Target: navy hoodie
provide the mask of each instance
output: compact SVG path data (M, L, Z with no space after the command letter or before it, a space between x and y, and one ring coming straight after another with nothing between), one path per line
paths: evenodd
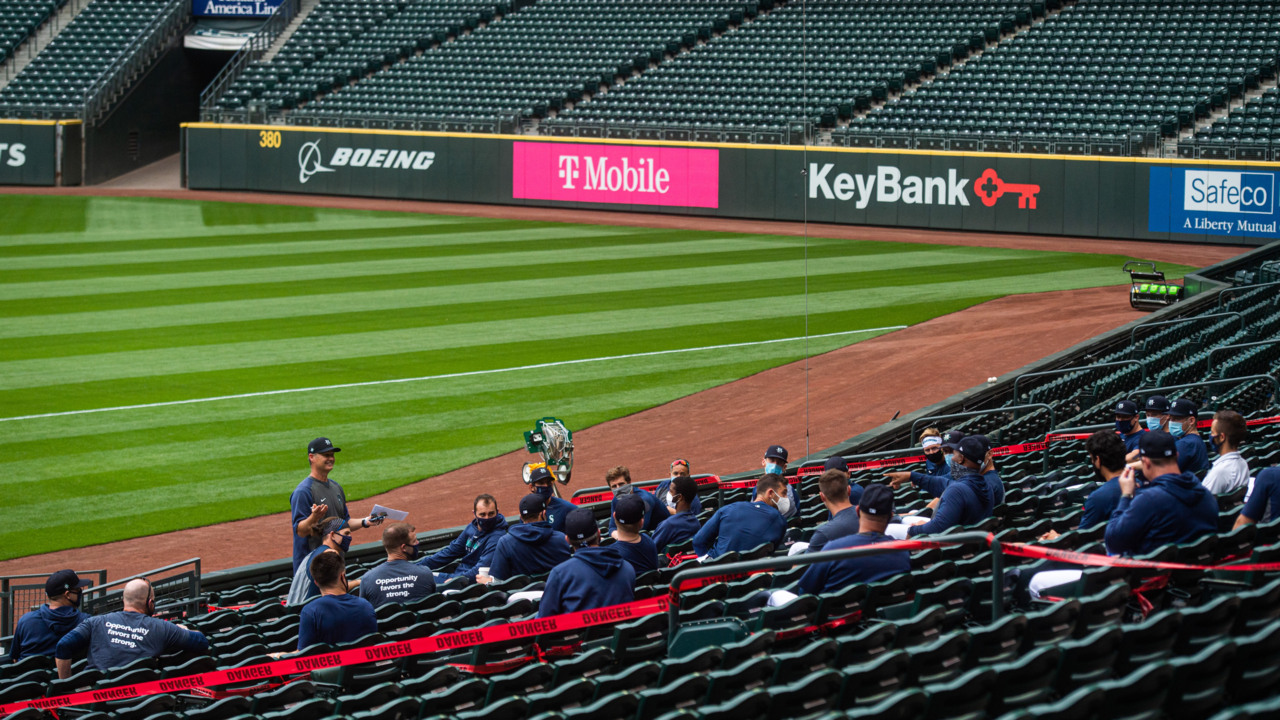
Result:
M728 552L749 550L765 542L772 543L775 549L781 548L786 529L786 522L776 508L764 502L734 502L718 509L712 517L693 538L694 552L700 556L709 555L715 558Z
M623 559L630 563L635 571L639 575L658 568L657 550L654 541L648 536L642 533L638 542L632 543L621 541L615 541L611 546L616 546Z
M546 509L546 513L547 521L553 530L563 533L566 520L569 512L578 507L571 502L562 498L553 496L547 500Z
M1181 471L1194 473L1204 469L1207 463L1207 451L1203 437L1198 434L1187 434L1176 440L1176 446L1178 454L1178 466Z
M1084 512L1078 528L1089 528L1108 521L1121 497L1118 475L1105 482L1091 493L1086 499L1083 508Z
M553 568L569 559L572 554L567 538L563 533L555 531L547 521L541 521L512 526L497 543L490 568L490 576L497 580L502 580L518 575L538 575L549 572Z
M541 618L571 612L600 608L634 601L636 573L614 547L587 546L577 549L571 558L553 569L548 578L539 606L537 617Z
M10 647L9 661L16 662L26 656L37 655L52 656L58 641L80 623L91 618L88 614L81 612L76 608L68 606L53 607L43 605L38 608L25 614L18 620Z
M1121 498L1107 525L1105 539L1107 551L1112 555L1142 555L1168 543L1185 543L1217 531L1218 506L1216 497L1204 487L1193 474L1185 472L1180 474L1169 473L1159 476L1133 498Z
M460 560L459 565L449 577L475 577L479 567L489 567L498 542L508 532L506 519L499 512L495 526L491 531L482 533L478 525L478 519L468 524L460 535L451 544L437 552L419 561L418 564L437 570L455 560Z
M973 525L991 516L995 507L1004 501L1004 491L1002 482L995 469L983 474L972 471L951 481L943 491L933 517L927 524L909 527L908 536L940 533L956 526Z
M910 482L932 498L940 498L948 485L952 482L952 478L949 465L943 463L932 471L924 473L912 471L910 475Z

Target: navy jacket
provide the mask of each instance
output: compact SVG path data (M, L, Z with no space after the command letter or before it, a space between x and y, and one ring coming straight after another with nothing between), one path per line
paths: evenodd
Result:
M943 492L932 519L926 524L909 527L908 536L940 533L952 527L975 524L991 516L995 507L1004 501L1003 485L996 470L980 475L972 471L951 481Z
M1265 522L1280 517L1280 467L1271 467L1261 471L1249 484L1244 505L1239 514L1255 522Z
M637 576L649 571L655 570L659 567L655 542L648 536L641 533L639 542L635 543L616 541L610 547L616 547L624 560L631 564Z
M874 582L911 571L909 551L897 551L887 553L812 564L804 572L798 584L801 593L816 594L836 591L853 584ZM879 533L858 533L832 540L826 547L828 551L875 544L894 540L889 536Z
M565 535L554 530L549 522L542 521L511 526L506 533L497 543L490 568L490 576L497 580L502 580L518 575L538 575L549 572L553 568L571 557L572 551Z
M499 540L508 532L506 520L503 515L497 514L497 523L493 530L483 533L479 529L477 520L473 520L451 544L437 552L419 561L418 564L437 570L455 560L460 560L459 564L449 578L462 576L475 577L478 567L491 567L491 561Z
M1203 437L1197 434L1188 434L1177 439L1176 444L1178 455L1178 466L1181 471L1193 473L1198 472L1207 466L1207 449Z
M1117 476L1106 482L1096 489L1087 497L1083 506L1084 513L1079 524L1079 528L1088 528L1109 521L1121 497L1121 492Z
M660 482L654 489L653 494L657 497L659 501L665 505L667 495L670 491L670 487L672 483L672 479L667 479ZM696 494L691 504L691 508L695 514L700 513L703 509L699 498Z
M784 521L796 516L799 510L799 502L795 486L790 484L788 479L788 496L791 506L788 513L783 516ZM751 501L754 502L757 500L758 492L758 486L752 493Z
M644 523L640 530L652 532L669 516L664 504L654 494L640 488L634 488L632 492L643 500L646 508ZM610 515L608 523L608 532L612 532L617 528L613 518L613 514L616 507L616 494L610 505Z
M298 651L316 643L336 645L353 641L363 636L377 631L377 622L374 608L370 602L355 595L325 595L310 602L302 609L298 631Z
M1121 439L1123 440L1126 452L1126 454L1139 449L1139 443L1143 433L1146 432L1145 428L1140 428L1138 431L1130 434L1121 435Z
M672 515L659 526L658 530L653 533L652 538L658 552L663 552L668 545L677 544L694 537L701 527L695 512L691 511L686 511Z
M546 510L546 521L554 531L563 533L568 513L577 507L571 502L563 498L553 496L547 501Z
M943 464L934 474L912 471L910 477L910 482L932 498L941 497L946 488L953 480L949 465Z
M1112 555L1142 555L1166 544L1188 542L1217 531L1218 507L1216 497L1204 487L1193 474L1185 472L1180 474L1165 474L1156 478L1132 499L1121 498L1106 527L1105 540L1108 553Z
M554 568L549 575L539 606L538 618L610 606L634 601L635 570L624 560L615 547L590 546L576 549L572 558Z
M713 558L732 551L749 550L765 542L772 543L775 549L781 548L785 534L786 524L781 515L773 506L763 502L734 502L718 509L712 517L693 538L694 552L700 556L710 554Z
M34 655L52 656L58 641L80 623L91 618L88 614L81 612L76 608L68 606L53 607L44 605L21 616L15 627L8 657L10 661L16 662L24 657Z
M811 553L820 551L831 541L858 533L860 524L857 507L851 507L841 511L816 529L811 537L809 546L805 552Z

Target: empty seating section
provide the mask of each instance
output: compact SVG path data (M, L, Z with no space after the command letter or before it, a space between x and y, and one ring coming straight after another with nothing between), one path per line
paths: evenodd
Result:
M76 113L83 107L86 95L114 62L169 3L164 0L94 0L28 65L0 93L0 115L20 115L37 108Z
M961 50L967 55L969 38L1029 5L1024 1L965 0L960 2L875 0L864 2L814 0L786 4L646 72L622 86L571 109L550 125L569 121L701 125L776 126L800 119L822 120L833 125L837 116L848 119L856 107L869 107L871 102L950 63Z
M334 90L392 63L444 41L449 36L490 21L499 13L509 12L509 6L486 0L401 0L389 3L382 0L322 0L303 21L272 61L254 61L218 101L219 107L233 110L258 101L266 109L277 110L311 100L318 94Z
M626 3L601 3L594 0L544 0L445 45L413 57L337 93L323 97L299 114L319 116L350 113L405 117L500 118L522 113L544 114L597 89L600 83L612 83L617 74L629 74L638 62L645 64L689 33L727 19L743 3L724 0L672 0L663 3L661 13L649 5Z
M1196 134L1196 139L1207 143L1280 143L1280 88L1271 88L1264 92L1261 96L1250 101Z
M14 51L66 2L66 0L11 0L0 5L0 64L13 56Z
M1272 0L1226 0L1220 3L1114 0L1074 4L1022 33L1005 40L959 69L892 101L851 124L849 133L971 134L1035 137L1083 136L1120 141L1132 132L1160 130L1170 136L1259 85L1260 79L1275 78L1280 47L1280 5Z

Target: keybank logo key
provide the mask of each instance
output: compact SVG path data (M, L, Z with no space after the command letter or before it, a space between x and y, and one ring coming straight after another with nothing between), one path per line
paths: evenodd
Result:
M1270 173L1257 173L1222 171L1195 171L1189 170L1185 172L1184 193L1184 210L1232 213L1272 214L1275 202L1274 175Z

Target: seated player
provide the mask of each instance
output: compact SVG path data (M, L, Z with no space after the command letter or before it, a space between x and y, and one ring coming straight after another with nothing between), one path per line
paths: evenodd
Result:
M572 557L572 552L565 535L555 530L546 519L547 513L544 497L540 494L530 494L521 499L519 507L522 523L509 527L507 534L499 540L493 556L490 575L493 580L504 580L517 575L542 575Z
M573 549L573 557L554 568L549 575L539 606L538 617L542 618L571 612L612 606L634 601L636 572L614 546L599 547L600 533L592 511L586 508L576 508L568 517L566 523L566 536Z
M658 565L656 546L652 539L639 531L645 515L644 502L639 498L633 495L621 497L614 505L615 509L613 519L616 528L611 534L615 542L612 546L617 548L623 559L630 563L638 575L657 569Z
M408 603L425 597L436 591L436 585L433 572L413 562L417 559L419 546L415 527L406 522L394 522L383 529L382 542L388 560L363 574L359 587L359 595L377 608L389 602Z

